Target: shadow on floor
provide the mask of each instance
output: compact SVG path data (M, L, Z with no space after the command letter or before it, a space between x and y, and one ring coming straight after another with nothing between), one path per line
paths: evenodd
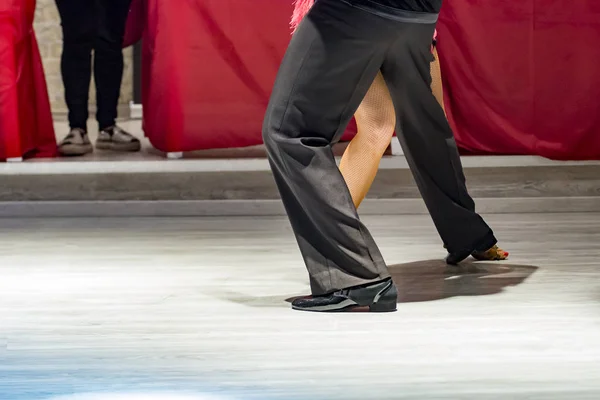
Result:
M466 262L457 267L451 267L441 260L428 260L388 266L398 289L399 294L398 303L406 303L432 301L461 296L480 296L501 293L505 288L521 284L539 268L534 266L487 262L470 263ZM223 300L255 307L281 307L285 302L289 303L302 295L287 298L280 296L251 296L229 292L216 296Z
M460 296L479 296L495 294L502 292L504 288L518 285L522 283L538 269L534 266L487 262L470 263L466 262L457 267L451 267L441 260L429 260L388 266L398 289L399 295L398 302L403 303L431 301Z

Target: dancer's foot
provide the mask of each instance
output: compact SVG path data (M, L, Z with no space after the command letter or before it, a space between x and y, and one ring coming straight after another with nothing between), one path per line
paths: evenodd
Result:
M476 260L483 261L500 261L505 260L509 257L509 253L501 249L496 245L486 251L482 252L478 251L473 252L472 255Z
M495 245L487 250L481 251L473 251L470 255L474 258L479 261L502 261L507 259L510 253L501 249L496 245ZM449 254L446 260L448 264L454 265L458 264L462 260L458 261L455 260L459 257L455 254ZM446 249L446 246L443 247Z
M456 265L458 264L470 256L475 254L480 255L486 253L492 249L496 246L497 241L495 237L491 231L487 234L477 242L469 247L458 250L449 251L449 253L446 259L446 263L452 265Z
M397 305L397 290L391 279L386 280L364 286L339 290L339 291L326 295L305 297L297 299L292 302L292 308L296 310L319 312L389 312L396 311Z

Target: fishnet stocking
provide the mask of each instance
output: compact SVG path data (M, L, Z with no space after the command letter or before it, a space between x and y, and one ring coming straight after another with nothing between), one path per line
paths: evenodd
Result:
M379 73L364 98L355 115L358 129L357 134L349 144L343 155L340 165L340 170L346 182L356 208L358 208L366 196L376 176L381 159L389 145L395 129L396 117L393 103L383 76ZM431 64L432 88L434 95L444 109L441 75L437 53L434 49L435 61Z
M379 73L364 98L355 115L358 129L358 133L349 144L343 155L340 165L340 170L347 184L355 206L358 207L367 194L376 176L381 158L389 145L395 129L396 120L394 106L388 89L383 76Z

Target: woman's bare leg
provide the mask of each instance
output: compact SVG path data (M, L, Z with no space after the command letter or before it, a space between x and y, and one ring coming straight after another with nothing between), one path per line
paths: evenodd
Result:
M383 76L379 73L362 102L355 115L358 129L358 133L350 143L343 155L340 166L340 170L346 182L355 205L358 208L370 189L378 170L381 158L389 145L395 129L396 117L393 103Z

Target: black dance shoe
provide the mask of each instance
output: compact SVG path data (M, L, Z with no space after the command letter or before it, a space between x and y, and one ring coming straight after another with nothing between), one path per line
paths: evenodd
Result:
M398 292L393 282L390 278L383 281L367 285L352 288L344 289L325 295L297 299L292 302L292 308L296 310L319 312L392 312L397 310L397 300Z

